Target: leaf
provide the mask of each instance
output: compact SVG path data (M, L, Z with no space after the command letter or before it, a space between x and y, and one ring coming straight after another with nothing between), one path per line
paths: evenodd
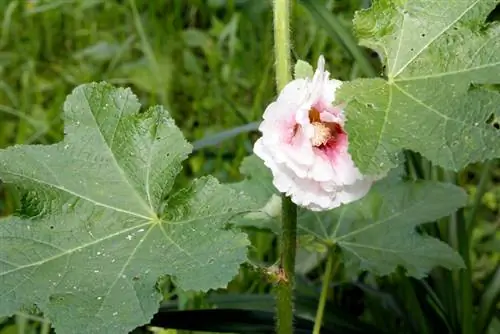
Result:
M253 227L261 229L268 229L278 234L280 229L280 224L279 220L281 216L281 199L278 192L271 182L272 178L271 171L264 164L260 158L255 155L251 155L244 158L240 167L240 172L247 178L240 182L231 184L231 187L237 192L246 194L250 200L249 206L252 211L238 218L234 223L240 227Z
M464 267L462 259L452 248L437 239L417 233L415 227L422 223L429 222L449 214L465 204L467 198L465 192L454 185L428 181L395 183L391 181L386 184L382 181L374 186L367 196L360 200L333 210L328 214L315 214L317 220L304 220L299 229L311 234L328 244L337 245L342 249L345 267L354 271L367 270L378 275L386 275L392 273L399 266L404 267L408 276L419 278L424 277L435 265L451 269Z
M0 221L0 315L9 315L21 308L35 304L51 321L58 333L125 333L149 321L158 308L162 296L155 285L162 275L172 275L179 288L187 290L203 290L224 287L237 273L239 266L246 258L247 239L244 234L224 229L232 215L246 210L247 199L211 177L196 180L186 189L172 193L173 183L191 149L167 111L158 106L139 114L140 105L129 89L116 89L105 83L78 86L64 104L65 141L51 146L33 145L16 146L0 151L0 178L5 182L15 184L24 194L24 211L29 217L8 217Z
M314 74L314 72L313 68L310 64L305 61L299 59L296 63L294 67L294 79L301 79L312 78Z
M257 130L261 122L252 122L247 124L213 134L208 135L201 139L193 143L193 150L196 151L208 147L217 145L225 141L233 138L241 134Z
M387 78L359 79L345 84L338 93L339 99L347 103L347 128L350 144L349 149L356 163L363 172L376 174L399 164L397 153L404 148L419 152L434 163L447 169L458 170L473 162L481 161L500 156L500 133L489 121L500 102L500 94L486 89L480 85L500 83L500 26L498 22L485 23L486 16L494 9L499 0L475 0L441 1L415 0L400 1L381 0L373 2L372 8L357 12L354 23L360 44L376 50L383 59Z
M419 224L430 222L447 215L465 205L467 197L462 189L454 185L429 181L412 182L402 180L402 170L393 169L386 178L374 184L369 193L362 199L330 211L314 212L299 208L298 213L298 231L303 249L300 261L308 255L306 249L316 245L302 236L309 235L316 237L316 241L330 246L338 245L342 251L345 264L352 273L362 270L368 270L377 275L386 275L396 270L397 266L403 266L407 271L407 275L419 278L425 276L428 271L437 265L449 268L463 268L463 262L459 255L450 247L437 239L417 233L415 229ZM240 171L247 176L246 180L233 184L233 188L245 193L253 202L252 211L237 220L237 226L243 226L269 229L275 233L280 233L279 216L267 214L263 207L269 203L271 196L276 193L272 184L272 176L270 171L258 157L252 155L244 160ZM299 262L300 267L305 271L314 266L314 261L305 265ZM321 260L321 256L308 257L307 261Z

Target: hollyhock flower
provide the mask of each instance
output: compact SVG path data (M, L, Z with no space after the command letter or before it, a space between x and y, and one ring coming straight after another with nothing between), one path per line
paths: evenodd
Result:
M368 192L374 180L373 177L362 175L354 163L348 151L348 137L344 129L345 117L343 110L333 104L335 100L335 92L343 82L329 78L329 72L325 70L324 56L320 56L317 68L312 78L293 80L284 87L277 99L266 108L259 130L263 135L254 144L254 153L262 159L273 175L273 184L279 191L291 197L294 203L314 211L328 210L361 198Z

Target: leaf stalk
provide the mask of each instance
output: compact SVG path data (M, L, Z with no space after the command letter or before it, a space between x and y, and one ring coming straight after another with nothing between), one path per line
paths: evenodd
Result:
M322 288L319 302L316 314L313 332L313 334L320 334L322 324L323 320L323 316L330 285L331 280L338 267L339 262L335 260L334 254L331 250L328 255L326 265L325 272L323 277Z

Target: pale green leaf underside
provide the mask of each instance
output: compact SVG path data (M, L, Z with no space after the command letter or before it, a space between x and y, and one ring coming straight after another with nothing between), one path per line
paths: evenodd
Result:
M294 68L294 79L303 79L312 78L314 74L314 70L312 66L308 63L307 62L302 60L298 60L295 65Z
M240 172L247 177L243 181L231 184L231 186L235 191L246 194L250 200L251 212L241 216L235 222L238 227L252 227L260 229L268 229L279 234L280 227L281 205L280 195L272 183L272 175L270 170L265 166L260 158L255 155L252 155L245 158L242 162L240 168Z
M21 308L35 304L49 317L58 333L123 333L147 322L158 309L161 296L155 284L162 275L172 275L180 288L196 290L224 287L237 272L239 266L246 258L247 237L243 234L225 230L226 223L234 214L245 210L245 198L210 177L197 180L189 188L175 194L169 194L174 180L191 148L164 108L154 107L141 114L137 98L127 89L117 89L102 83L79 86L68 98L65 104L65 141L54 145L20 145L0 151L0 180L17 185L24 195L24 211L32 217L8 217L0 220L0 315L9 315Z
M398 1L376 0L372 8L357 14L354 23L361 44L377 51L381 56L386 66L387 79L361 79L345 84L339 93L339 99L347 101L347 130L350 137L350 150L361 171L375 173L393 167L398 163L397 153L402 149L410 149L418 152L436 164L451 170L458 170L470 163L500 156L500 133L489 122L500 101L499 93L470 85L500 84L500 25L496 23L484 23L485 18L499 0L475 0L441 1L418 0Z
M299 234L313 236L319 241L328 245L338 245L342 251L346 264L352 271L367 270L380 275L392 273L398 266L404 267L409 275L416 277L423 277L434 267L459 268L464 266L460 256L450 247L437 239L416 233L416 225L432 221L452 213L465 204L466 198L464 191L454 185L431 182L422 182L418 183L403 181L399 173L391 173L388 177L376 183L367 196L360 200L327 212L313 212L299 208L298 221ZM272 175L259 158L253 155L245 159L241 168L247 179L234 185L239 191L245 191L255 204L253 213L246 216L243 221L238 221L241 225L269 229L279 234L279 220L263 213L262 209L276 191L272 186Z

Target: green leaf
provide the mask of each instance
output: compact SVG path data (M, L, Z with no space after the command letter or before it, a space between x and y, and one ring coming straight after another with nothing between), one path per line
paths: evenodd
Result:
M208 147L217 145L223 142L233 138L241 134L257 130L259 128L260 122L252 122L247 124L213 134L208 135L201 139L193 143L193 151L195 151Z
M170 274L181 289L204 291L225 286L237 272L240 264L246 260L247 238L243 233L226 230L225 225L232 216L247 209L246 198L229 187L221 185L212 176L196 180L187 188L174 193L171 188L183 162L192 149L167 112L162 107L153 107L142 113L137 99L129 89L116 89L105 83L78 86L64 104L65 134L64 142L48 146L36 145L16 146L0 151L0 179L17 186L23 194L24 210L29 216L0 219L0 315L9 315L21 308L35 304L51 321L58 333L125 333L139 325L147 323L158 309L161 295L156 286L159 278Z
M328 246L338 245L342 250L345 264L352 273L361 270L368 270L377 275L386 275L396 270L397 266L406 268L408 276L423 277L432 267L463 268L463 262L459 255L450 247L437 239L417 233L415 228L420 224L433 221L455 211L466 203L467 196L462 189L455 185L428 181L412 182L403 180L402 170L393 169L386 178L376 183L365 197L357 201L330 211L314 212L299 208L298 215L298 230L301 249L297 264L302 271L306 271L315 266L315 262L304 265L303 261L319 261L322 257L311 254L311 247L317 247L318 254L323 251L317 242ZM232 186L239 191L247 193L253 202L252 211L238 220L237 225L271 230L276 233L280 232L279 216L267 214L265 208L276 191L272 185L272 174L259 158L254 155L245 159L240 169L248 178ZM315 236L316 244L309 239L305 235Z
M240 172L246 176L246 180L236 183L230 185L235 191L246 194L250 198L249 205L252 211L236 219L236 225L240 227L253 227L261 229L268 229L278 234L280 229L280 224L279 220L281 216L281 199L278 192L271 182L272 178L272 174L269 168L265 166L262 160L255 155L250 155L244 159L240 167Z
M312 78L314 74L314 71L312 66L307 62L299 59L295 65L294 68L294 78L297 79L301 79Z
M459 255L450 247L437 239L418 233L415 228L419 224L432 221L449 214L465 204L467 198L464 191L453 185L428 181L416 182L387 182L381 181L374 186L367 196L360 200L333 210L329 213L313 213L317 219L303 220L299 227L303 232L311 234L328 244L337 245L341 248L344 259L344 265L351 271L367 270L378 275L386 275L395 271L398 266L405 267L407 275L419 278L424 277L434 266L441 266L450 269L461 268L465 265Z
M354 21L355 28L360 44L376 50L383 60L386 70L387 80L380 78L355 80L344 85L339 92L339 99L347 102L347 128L350 138L350 151L359 168L366 173L378 173L399 164L397 152L407 148L418 152L434 163L447 169L459 170L468 164L500 156L500 132L492 126L490 119L500 102L500 94L488 90L480 85L500 83L500 26L499 22L485 23L486 16L494 9L499 0L482 0L438 1L418 0L398 1L380 0L374 2L372 8L358 12Z

